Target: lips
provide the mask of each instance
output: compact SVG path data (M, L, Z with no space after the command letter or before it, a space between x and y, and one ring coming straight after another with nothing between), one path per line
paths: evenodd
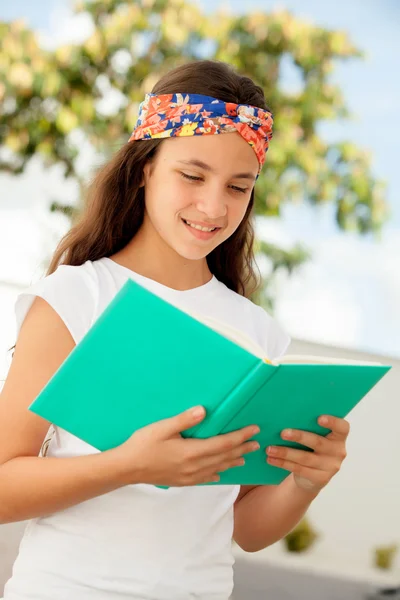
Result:
M185 223L187 225L191 227L200 231L204 231L209 232L221 228L215 225L209 224L203 222L193 221L186 219L182 219Z
M196 238L202 240L209 240L216 235L221 228L219 227L215 227L210 231L213 225L200 224L197 222L193 222L182 218L182 222L185 228Z

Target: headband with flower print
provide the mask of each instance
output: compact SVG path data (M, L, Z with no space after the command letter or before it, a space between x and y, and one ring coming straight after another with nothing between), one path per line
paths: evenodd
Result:
M273 117L270 112L250 105L230 103L208 96L197 94L164 94L160 95L148 93L139 108L139 114L137 123L128 141L185 136L217 134L227 132L238 132L250 145L256 154L259 164L259 174L265 161L265 157L272 134Z

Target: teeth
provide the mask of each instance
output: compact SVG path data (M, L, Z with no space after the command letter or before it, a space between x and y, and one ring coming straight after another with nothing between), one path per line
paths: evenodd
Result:
M215 230L216 228L217 227L209 228L204 227L197 225L196 225L186 220L184 220L187 225L198 230L206 232L211 232Z

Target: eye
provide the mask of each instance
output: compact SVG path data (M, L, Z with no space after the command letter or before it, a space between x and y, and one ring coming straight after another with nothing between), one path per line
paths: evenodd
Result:
M202 177L190 175L184 172L179 172L180 174L183 178L193 182L198 181L203 181ZM241 188L237 186L230 186L233 191L240 193L245 193L247 192L247 188Z
M187 174L183 172L180 172L180 174L182 177L191 181L201 181L202 179L201 177L193 176Z
M243 188L245 189L235 186L231 186L231 188L235 191L242 193L246 193L247 192L247 188Z

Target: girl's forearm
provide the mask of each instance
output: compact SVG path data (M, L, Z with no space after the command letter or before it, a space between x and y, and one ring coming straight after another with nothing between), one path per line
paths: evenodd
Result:
M280 540L292 530L302 518L318 493L301 490L295 483L291 474L279 486L258 486L246 494L240 501L235 510L235 522L234 539L246 552L256 552Z
M68 458L38 457L19 457L12 459L0 466L0 523L6 523L34 518L62 510L95 497L107 493L134 481L127 481L125 472L116 449L98 454Z

